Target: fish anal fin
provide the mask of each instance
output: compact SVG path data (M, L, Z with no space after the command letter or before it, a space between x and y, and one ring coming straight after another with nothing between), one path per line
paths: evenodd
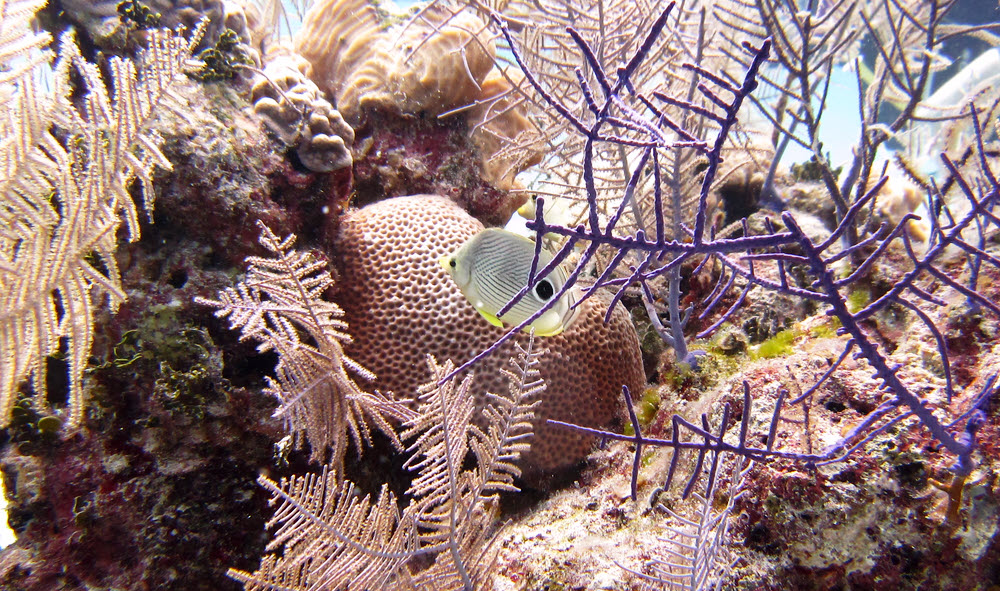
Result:
M535 330L535 335L544 337L555 336L560 335L563 331L563 327L561 324L549 330ZM527 332L532 328L529 326L524 329Z
M503 322L496 317L496 316L485 311L481 308L477 306L476 308L480 315L484 317L489 323L500 328L504 328Z

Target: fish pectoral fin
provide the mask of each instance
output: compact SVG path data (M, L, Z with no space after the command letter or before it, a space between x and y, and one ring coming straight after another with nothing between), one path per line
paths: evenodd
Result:
M554 328L549 330L535 331L535 335L545 337L556 336L562 333L564 328L560 323ZM526 331L527 329L530 327L526 327Z
M534 321L529 327L525 327L526 331L533 328L535 332L535 335L544 337L555 336L563 332L565 326L560 315L554 310L550 310Z
M504 324L496 316L485 311L481 307L481 302L476 307L477 311L491 324L500 328L504 328Z

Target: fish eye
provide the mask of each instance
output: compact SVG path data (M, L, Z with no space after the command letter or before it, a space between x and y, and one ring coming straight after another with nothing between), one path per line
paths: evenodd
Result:
M554 290L552 285L547 279L541 279L536 285L534 290L536 294L542 301L546 301L554 295Z

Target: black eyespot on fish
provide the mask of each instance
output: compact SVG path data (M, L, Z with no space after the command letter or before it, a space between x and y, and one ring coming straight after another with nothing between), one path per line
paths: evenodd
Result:
M542 301L546 301L554 295L554 291L553 287L549 281L545 279L541 279L535 286L535 293Z

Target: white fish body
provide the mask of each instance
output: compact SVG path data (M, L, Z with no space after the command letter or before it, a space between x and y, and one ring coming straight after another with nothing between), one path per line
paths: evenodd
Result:
M545 196L543 209L545 222L551 225L561 225L571 227L575 226L583 217L580 210L581 202L554 196ZM517 214L526 220L535 220L538 194L532 194L526 202L517 210Z
M527 284L535 247L533 240L503 229L491 228L482 231L468 240L452 254L441 259L441 264L451 276L465 296L481 315L496 326L520 324L540 309L561 290L567 279L567 273L561 265L537 282L532 291L524 295L520 301L501 317L496 314ZM559 335L571 322L575 313L571 306L578 300L578 291L574 288L566 292L541 316L530 324L539 336ZM552 255L544 249L540 253L538 271L542 270L552 259Z

